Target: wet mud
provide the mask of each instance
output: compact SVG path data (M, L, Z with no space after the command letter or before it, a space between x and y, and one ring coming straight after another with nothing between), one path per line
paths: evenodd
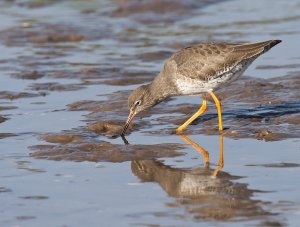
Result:
M52 24L34 23L34 26L27 22L26 25L22 27L9 28L0 32L0 36L3 43L7 45L21 45L22 43L43 44L50 44L70 42L79 42L84 40L88 40L98 38L101 36L99 31L94 30L93 32L86 30L85 31L85 27L79 28L68 25L58 24ZM77 34L77 32L82 32L82 34Z
M7 99L11 100L23 98L35 97L43 95L45 95L45 93L37 93L21 92L4 91L0 91L0 99Z
M0 123L5 122L3 121L9 120L7 118L0 116Z
M186 17L192 13L193 13L194 9L198 9L218 2L217 0L201 1L190 0L186 1L156 1L158 0L150 1L140 1L136 0L130 1L126 1L119 0L121 1L116 1L118 5L118 8L112 11L110 14L112 17L133 17L131 18L137 20L140 22L148 24L151 23L159 22L163 21L169 23L173 23L179 15L181 17ZM143 16L141 17L141 13Z
M117 137L121 134L123 127L124 122L97 122L97 123L89 125L86 129L89 131L104 135L113 137Z
M9 133L0 133L0 139L6 138L9 137L17 136L17 134Z
M176 157L185 154L179 151L185 146L178 144L168 144L146 145L125 145L121 144L119 145L93 139L81 137L74 135L64 136L66 135L45 135L47 136L42 136L47 142L54 143L54 145L36 145L30 148L35 152L31 153L32 157L59 161L62 160L68 160L80 162L85 161L98 162L102 161L111 162L122 162L134 160L143 160L160 158L165 157Z
M15 78L27 80L35 80L40 79L45 76L41 73L37 71L32 71L30 72L24 72L18 73L15 75L14 76Z
M61 84L53 82L51 83L36 83L32 84L28 87L30 90L39 91L72 91L82 89L85 87L75 84Z

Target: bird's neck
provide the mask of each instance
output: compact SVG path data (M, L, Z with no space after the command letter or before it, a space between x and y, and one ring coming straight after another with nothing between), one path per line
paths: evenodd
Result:
M153 99L157 101L158 102L160 102L176 94L176 92L172 87L174 86L170 86L171 81L168 81L168 77L165 75L161 73L159 73L152 82L148 86L148 90Z

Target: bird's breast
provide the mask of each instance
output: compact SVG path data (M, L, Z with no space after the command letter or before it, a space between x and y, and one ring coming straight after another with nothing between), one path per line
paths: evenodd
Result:
M230 69L231 70L225 70L215 75L208 76L206 80L190 77L181 74L177 74L175 82L177 89L181 96L182 95L198 95L209 92L214 91L223 87L238 79L250 64L252 62L243 62L239 64L238 64Z

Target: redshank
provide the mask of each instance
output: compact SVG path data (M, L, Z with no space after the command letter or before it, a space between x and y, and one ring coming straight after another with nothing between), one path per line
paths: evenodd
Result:
M223 131L221 104L214 92L219 89L238 79L247 68L256 58L270 49L282 40L271 40L267 41L254 43L207 43L199 44L184 48L171 56L165 63L163 68L150 84L140 86L131 93L128 99L128 104L130 111L127 121L120 135L124 136L133 118L140 112L148 109L156 105L166 99L173 96L194 95L202 95L202 105L197 112L184 123L176 129L176 133L180 133L193 121L206 111L207 106L206 95L209 94L214 101L217 108L219 125L219 131Z

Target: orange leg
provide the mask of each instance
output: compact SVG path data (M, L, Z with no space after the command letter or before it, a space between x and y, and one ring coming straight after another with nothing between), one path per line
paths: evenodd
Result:
M203 113L206 111L207 106L207 102L205 97L203 97L203 100L202 105L198 111L183 124L179 127L176 129L176 133L180 133L181 132L191 123Z
M216 105L218 113L219 127L219 131L222 131L223 130L222 117L222 113L221 104L220 102L213 92L210 92L210 94L212 97Z

